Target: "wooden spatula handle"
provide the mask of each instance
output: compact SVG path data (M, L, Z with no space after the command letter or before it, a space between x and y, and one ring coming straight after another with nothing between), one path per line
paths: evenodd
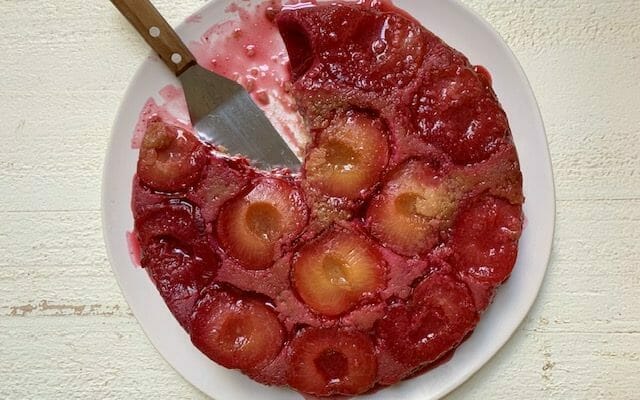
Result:
M178 76L187 69L196 63L195 59L184 43L173 29L162 16L149 0L111 0L116 7L129 21L146 41L157 53L169 68Z

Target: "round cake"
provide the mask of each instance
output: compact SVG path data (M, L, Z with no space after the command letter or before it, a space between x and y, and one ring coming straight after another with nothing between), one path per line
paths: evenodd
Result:
M248 160L224 154L219 147L201 142L193 133L160 120L151 123L142 139L132 201L136 234L141 250L141 261L172 313L191 337L193 344L217 364L241 371L260 383L289 387L315 396L356 395L396 383L444 361L471 333L499 287L509 276L515 263L522 226L522 178L506 115L493 92L489 73L446 44L404 13L382 5L343 4L284 8L271 16L284 40L290 58L290 92L311 136L301 173L256 170Z

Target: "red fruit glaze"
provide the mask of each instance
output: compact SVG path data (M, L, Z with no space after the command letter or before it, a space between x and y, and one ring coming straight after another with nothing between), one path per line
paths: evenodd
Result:
M156 190L166 192L176 192L183 191L197 180L206 160L206 154L203 146L192 134L181 129L173 127L158 122L150 125L142 141L137 169L140 180L149 187Z
M228 368L239 369L247 372L262 368L275 358L281 350L284 340L284 331L273 310L261 301L227 291L217 287L208 290L199 302L193 317L191 336L194 345L215 362Z
M352 332L334 329L308 329L301 332L291 343L291 360L288 371L288 383L294 388L303 392L321 396L344 395L356 395L365 392L373 387L377 371L377 361L375 356L373 343L367 335L359 332Z
M283 246L289 245L303 229L307 220L307 211L301 196L297 189L285 180L270 178L262 178L256 181L252 189L244 195L230 202L222 209L217 228L217 237L224 250L248 269L264 269L270 266Z

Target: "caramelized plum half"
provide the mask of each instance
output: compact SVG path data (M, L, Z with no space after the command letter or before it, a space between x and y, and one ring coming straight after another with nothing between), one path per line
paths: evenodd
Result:
M306 159L305 168L305 176L310 185L333 197L342 197L354 200L362 198L378 181L388 161L389 151L386 129L381 121L356 112L350 112L345 116L336 118L327 129L319 133L316 145L310 151Z
M363 237L354 233L341 231L329 231L317 240L305 246L295 255L292 270L293 283L299 295L310 308L321 314L329 316L336 316L345 312L352 308L365 297L375 294L385 284L385 269L383 261L378 253L369 241Z
M198 304L192 320L191 338L194 345L215 362L228 368L237 369L249 372L262 368L275 358L282 348L285 336L284 330L273 310L260 300L244 297L216 287L207 291Z
M377 330L379 339L382 345L390 349L399 361L411 367L416 368L434 362L460 343L475 326L478 320L478 316L469 290L464 283L457 281L451 276L441 273L437 273L427 278L417 286L408 305L400 304L391 307L388 314L378 323Z
M153 239L142 251L141 264L148 272L165 302L180 324L189 332L190 326L190 318L201 289L213 278L217 265L217 259L206 243L198 242L191 244L180 243L170 239Z
M184 202L175 202L177 203L159 204L151 207L143 212L136 220L136 230L139 242L144 246L153 239L160 238L170 238L179 242L188 243L197 239L204 231L204 227L199 217L198 212L192 205Z
M509 132L508 121L489 84L469 66L464 65L453 65L439 71L431 71L426 82L416 94L410 107L414 112L414 120L420 135L446 153L450 155L454 162L462 165L476 163L486 159L498 149L501 143L505 142Z
M451 262L472 289L479 309L484 309L489 303L493 295L493 289L507 279L511 273L517 257L518 243L522 230L522 205L513 205L503 200L490 196L483 196L472 203L462 210L456 218L452 231L451 246L454 252Z
M371 389L375 381L377 370L377 361L375 356L373 343L367 335L359 332L352 332L336 329L308 329L301 332L291 343L291 361L288 374L288 382L290 386L303 392L321 396L344 395L355 395L363 393Z
M197 181L206 162L207 156L203 145L190 133L176 127L170 126L160 122L156 122L149 125L148 129L144 136L140 151L137 170L140 180L147 186L155 190L163 192L179 192L185 190Z
M404 87L416 76L426 51L424 32L418 24L398 14L386 13L379 13L356 6L342 5L338 7L314 7L282 11L276 20L290 56L293 80L296 81L306 75L309 85L318 86L319 81L322 85L356 88L368 91L382 92L394 87Z
M433 248L438 242L440 229L447 224L455 208L456 204L454 197L448 190L442 179L435 170L426 163L421 161L411 161L394 173L381 192L371 203L367 211L367 224L371 233L375 237L383 244L400 254L408 256L425 253Z
M201 288L213 278L217 268L218 261L204 231L204 227L196 209L187 203L178 203L174 204L161 204L147 210L136 220L136 230L142 253L141 264L148 272L169 308L184 327L189 330L189 317Z
M220 244L227 253L236 259L246 268L256 270L268 268L273 262L278 253L279 248L292 242L303 229L307 221L308 213L306 206L298 190L285 180L273 178L260 178L254 185L248 193L227 203L221 211L217 226L217 234Z

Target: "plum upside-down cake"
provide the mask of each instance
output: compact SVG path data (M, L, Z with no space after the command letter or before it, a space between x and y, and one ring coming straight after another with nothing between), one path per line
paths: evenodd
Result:
M522 178L506 115L493 92L490 75L409 17L392 9L354 4L285 8L272 18L285 42L290 61L290 91L311 135L301 174L254 169L248 160L226 155L187 130L159 121L150 124L142 142L133 192L134 229L141 248L141 261L174 316L190 335L194 345L217 364L241 371L260 383L284 386L315 396L355 395L398 382L442 361L472 332L499 285L508 278L514 266L523 222Z

